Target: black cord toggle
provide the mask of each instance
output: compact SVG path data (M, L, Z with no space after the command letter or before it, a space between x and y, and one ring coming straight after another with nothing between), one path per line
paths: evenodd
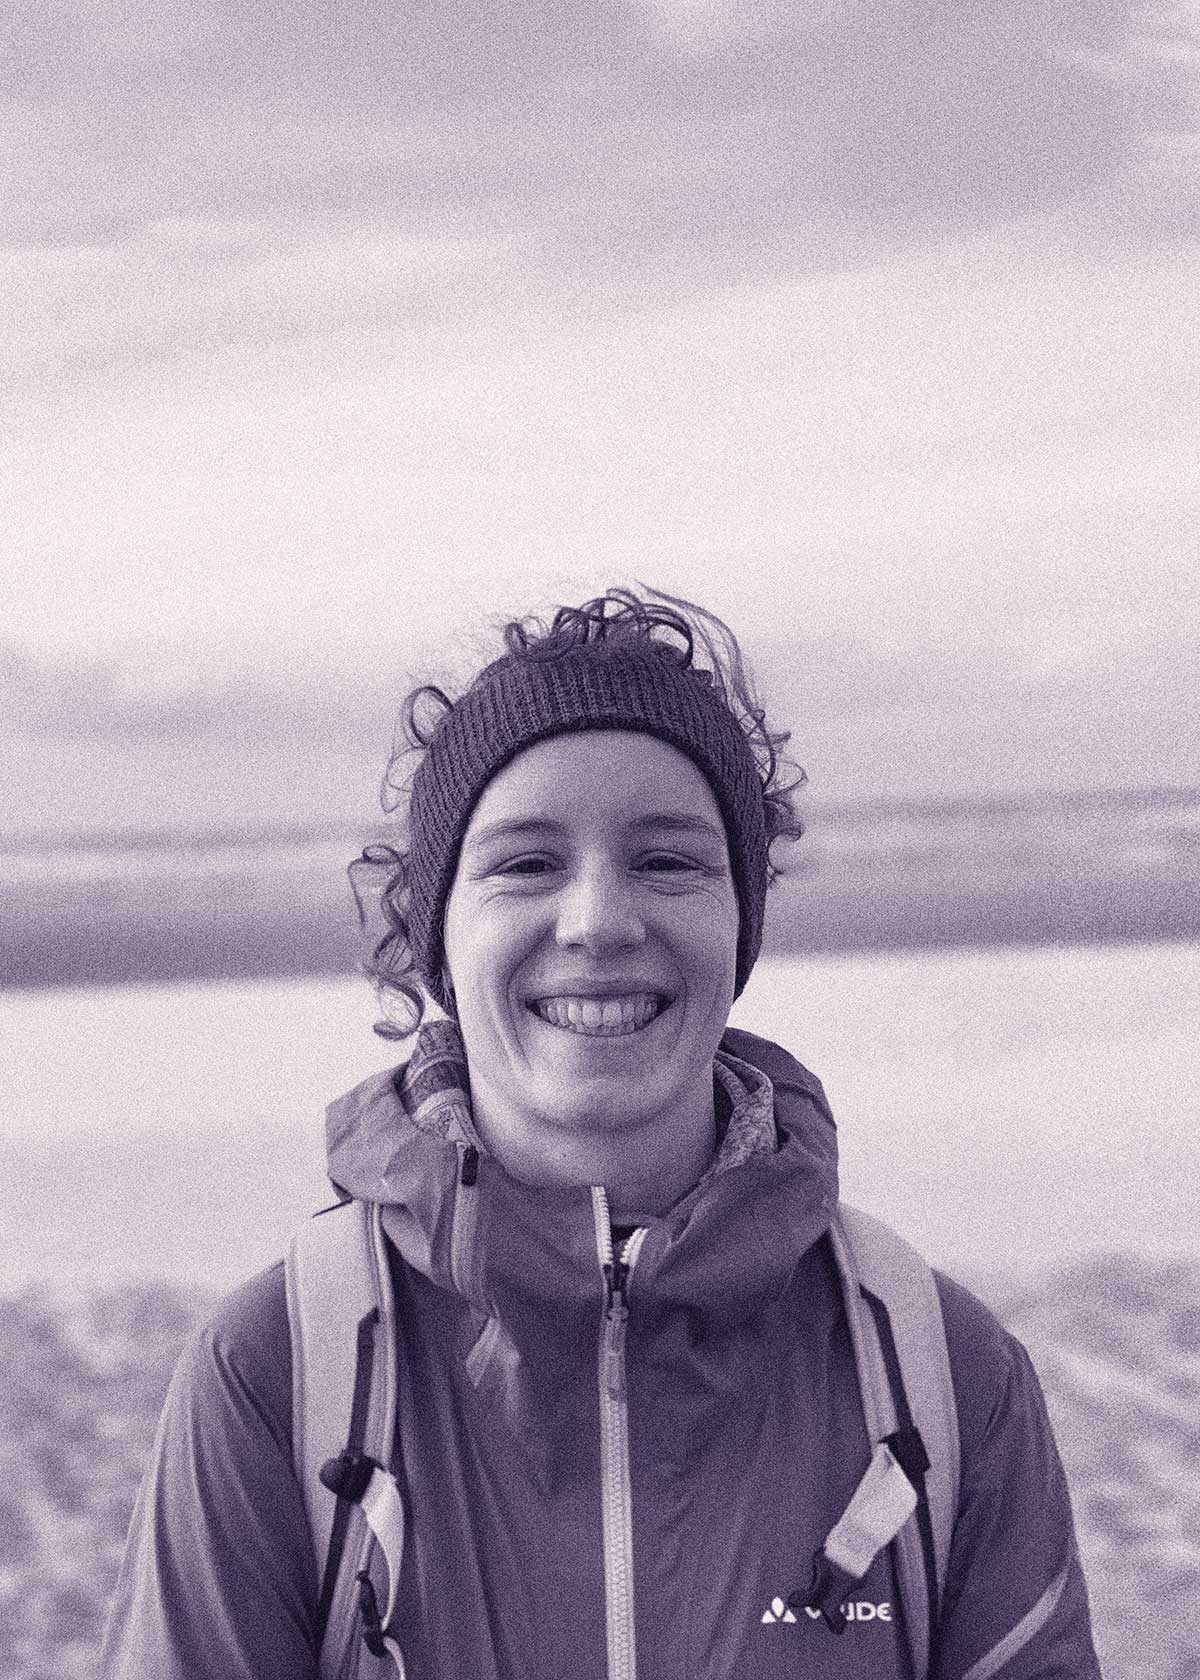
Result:
M377 1461L366 1454L354 1452L347 1448L339 1456L326 1460L319 1472L319 1478L322 1484L339 1498L355 1503L361 1499L375 1470L380 1467Z

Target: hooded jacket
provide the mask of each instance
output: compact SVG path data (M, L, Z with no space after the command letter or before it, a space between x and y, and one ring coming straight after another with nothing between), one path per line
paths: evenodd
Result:
M687 1195L615 1248L602 1189L537 1190L511 1179L475 1138L454 1029L427 1029L409 1067L368 1080L329 1110L329 1175L344 1193L380 1203L393 1247L401 1351L398 1472L408 1518L399 1633L410 1680L556 1680L575 1675L622 1680L911 1680L890 1555L882 1552L847 1604L840 1634L783 1602L809 1583L814 1555L846 1506L870 1456L838 1277L825 1236L837 1197L836 1133L819 1081L777 1047L730 1031L715 1069L724 1136L711 1168ZM306 1679L315 1674L317 1571L291 1458L291 1367L280 1267L246 1285L189 1346L175 1375L131 1529L101 1667L108 1680ZM939 1278L961 1433L962 1491L932 1672L940 1680L1083 1680L1098 1675L1065 1483L1037 1380L1024 1351L964 1289Z

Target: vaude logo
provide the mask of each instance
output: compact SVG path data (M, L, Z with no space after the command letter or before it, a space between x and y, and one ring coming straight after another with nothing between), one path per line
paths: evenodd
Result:
M892 1621L892 1604L886 1601L878 1604L863 1600L845 1602L840 1608L842 1614L849 1622ZM797 1622L797 1615L780 1596L776 1596L761 1617L762 1624L793 1623ZM819 1621L821 1614L819 1610L807 1605L803 1607L804 1616Z

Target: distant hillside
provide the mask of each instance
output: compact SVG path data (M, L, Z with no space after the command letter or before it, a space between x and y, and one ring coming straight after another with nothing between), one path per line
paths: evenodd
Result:
M780 952L1145 940L1200 935L1200 792L1170 789L991 801L884 802L817 808L768 901L765 948ZM158 831L143 834L8 838L0 842L0 983L28 986L354 971L368 942L359 931L345 865L360 852L363 834L335 826L309 829Z
M1071 1481L1104 1670L1110 1680L1195 1680L1200 1671L1200 1629L1194 1617L1200 1551L1200 1260L1168 1265L1117 1255L1093 1258L1021 1289L994 1279L984 1292L1030 1348L1044 1382ZM0 1655L9 1680L96 1680L96 1647L138 1479L176 1350L205 1303L174 1290L148 1286L55 1300L35 1291L0 1303Z
M778 950L835 950L1092 942L1188 936L1200 932L1200 794L1177 790L1149 790L1135 793L1032 797L1021 799L859 804L815 811L791 865L769 901L766 947Z

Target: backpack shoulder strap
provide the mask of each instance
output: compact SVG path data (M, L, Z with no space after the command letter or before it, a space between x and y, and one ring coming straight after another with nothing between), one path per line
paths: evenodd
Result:
M840 1204L830 1233L841 1273L867 1423L873 1446L891 1437L903 1440L906 1427L917 1430L924 1453L904 1468L921 1487L928 1510L928 1536L923 1539L920 1520L907 1522L896 1536L897 1569L917 1675L926 1674L934 1628L930 1623L944 1587L959 1493L959 1442L957 1416L944 1324L935 1280L928 1263L887 1225L857 1209ZM927 1545L936 1579L928 1581ZM883 1310L882 1324L877 1320L871 1297ZM898 1370L889 1370L889 1354Z
M390 1579L389 1612L394 1605L403 1525L398 1493L389 1473L396 1428L398 1343L392 1282L378 1205L352 1201L330 1208L306 1222L295 1235L284 1265L293 1367L293 1460L303 1492L320 1580L318 1622L322 1635L319 1671L323 1680L346 1673L362 1612L367 1615L358 1580L377 1541L384 1551ZM372 1460L379 1474L359 1476L353 1467ZM330 1478L331 1460L340 1461L341 1475ZM376 1632L387 1625L376 1617Z

